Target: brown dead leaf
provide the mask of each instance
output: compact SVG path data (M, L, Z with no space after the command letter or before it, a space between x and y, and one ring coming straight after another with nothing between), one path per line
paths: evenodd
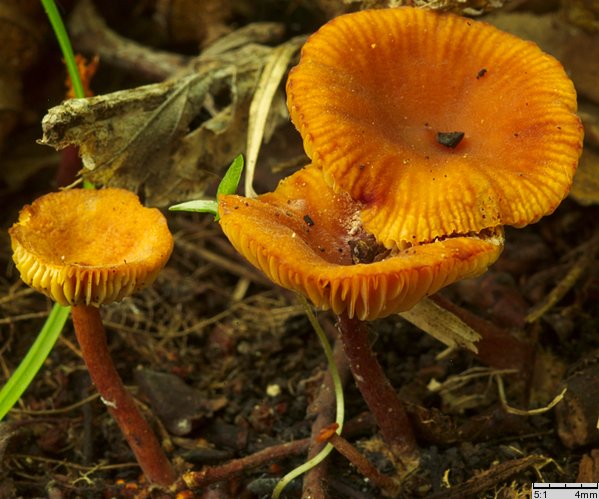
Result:
M563 444L570 449L599 444L599 430L598 426L599 402L595 396L599 388L599 354L595 352L583 359L584 363L579 370L575 371L566 379L565 384L568 389L562 402L556 406L557 432Z
M599 150L599 106L591 102L584 100L582 100L579 104L578 114L582 121L584 128L584 139L585 147L589 146Z
M34 0L25 0L18 2L12 2L4 1L0 2L0 40L1 66L19 72L28 68L36 59L42 47L44 35L47 29L43 21L43 12L39 3Z
M148 369L141 369L134 372L136 381L150 400L153 409L163 422L168 430L174 435L181 436L189 434L193 428L209 417L215 412L224 408L228 402L225 397L209 399L198 390L188 385L180 378L172 374L159 372Z
M570 23L586 30L594 32L599 31L599 3L595 0L570 0L562 2L562 8L564 12L564 18Z
M85 169L84 178L96 184L123 187L139 193L151 205L164 206L171 203L201 196L210 180L220 173L234 157L244 150L248 112L254 89L265 61L273 49L255 44L248 44L238 49L201 62L192 73L164 82L86 99L73 99L51 109L42 122L43 134L42 143L61 149L69 145L78 145Z
M502 7L506 0L392 0L301 0L301 3L305 4L310 10L317 9L323 13L328 19L349 12L373 8L386 8L404 6L415 6L433 10L448 11L466 15L480 15L484 13Z
M0 67L0 146L4 143L5 137L11 132L18 121L22 105L21 84L18 75L12 70Z

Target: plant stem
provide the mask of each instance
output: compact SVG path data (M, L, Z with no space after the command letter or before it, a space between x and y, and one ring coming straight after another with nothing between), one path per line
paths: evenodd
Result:
M75 331L81 350L82 354L91 378L109 411L116 421L133 451L142 470L149 481L164 487L172 485L176 479L176 475L164 453L159 441L147 422L141 414L132 397L125 388L120 377L115 368L108 348L105 331L103 326L98 308L93 306L81 305L72 307L71 313Z
M328 441L336 450L352 463L362 476L366 477L370 483L382 490L387 497L398 497L399 482L397 482L391 477L383 474L355 447L344 438L334 432L328 440Z
M212 484L222 481L229 480L236 476L238 476L249 470L263 465L267 463L305 453L310 444L310 437L305 439L297 440L263 449L245 457L232 460L224 464L213 466L207 466L199 471L190 471L183 474L183 480L188 488L194 489L199 488L205 488Z
M303 305L310 322L316 333L320 341L326 356L328 365L328 371L330 375L335 395L336 405L336 418L337 431L340 433L343 427L345 412L343 390L343 385L335 361L334 355L325 332L320 325L307 300L303 295L298 294L298 299ZM284 476L277 484L273 491L272 498L278 499L283 489L295 478L305 473L319 464L329 455L332 450L332 445L327 444L317 454L307 461Z
M340 336L348 362L359 390L373 415L382 434L384 439L391 451L407 469L412 469L418 458L418 450L412 426L404 406L379 364L369 342L365 323L355 318L349 318L345 313L339 316L339 326Z

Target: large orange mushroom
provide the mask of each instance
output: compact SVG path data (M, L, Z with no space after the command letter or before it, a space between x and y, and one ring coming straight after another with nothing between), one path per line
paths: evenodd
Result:
M408 466L418 454L406 411L373 355L362 321L408 309L421 298L458 279L482 273L501 253L503 225L522 227L554 211L569 190L582 146L582 127L576 113L576 93L560 63L531 44L486 24L453 15L406 7L359 12L338 17L325 25L306 42L298 65L290 73L287 85L288 105L292 121L299 130L312 165L284 180L274 192L250 199L221 195L218 206L223 230L238 251L280 285L307 295L315 305L338 312L342 342L357 384L393 453Z
M148 481L166 488L174 483L176 475L165 455L159 441L125 387L112 361L99 310L101 305L118 301L153 282L170 257L173 247L173 239L161 211L142 206L135 193L115 188L98 190L74 189L51 193L41 197L23 208L17 221L9 231L13 250L13 259L25 283L64 306L70 306L75 333L91 378L109 411L121 429Z
M302 50L300 62L291 72L287 83L288 105L292 120L303 137L306 152L323 171L327 183L363 205L362 222L387 247L416 244L455 234L477 233L486 228L504 225L525 226L552 212L569 191L582 145L582 125L575 114L577 105L574 87L560 63L533 44L480 22L450 14L436 13L414 7L357 12L334 19L309 38Z

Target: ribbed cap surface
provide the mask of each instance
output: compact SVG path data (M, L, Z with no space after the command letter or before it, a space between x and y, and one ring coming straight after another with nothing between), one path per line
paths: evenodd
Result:
M486 228L503 225L524 226L552 212L569 191L582 145L582 127L576 114L576 96L574 88L559 62L534 45L488 25L458 16L408 7L357 12L335 18L310 37L303 48L299 65L292 70L287 84L288 104L292 120L303 137L305 150L315 165L323 169L326 182L363 204L362 222L386 247L431 241L443 235L477 233ZM453 147L443 144L438 135L454 132L463 132L463 138Z
M173 240L164 217L159 210L142 206L136 195L123 189L108 188L100 190L75 189L46 194L22 209L18 220L9 231L13 250L13 259L24 282L63 305L87 304L97 306L119 300L152 283L169 258L173 248Z

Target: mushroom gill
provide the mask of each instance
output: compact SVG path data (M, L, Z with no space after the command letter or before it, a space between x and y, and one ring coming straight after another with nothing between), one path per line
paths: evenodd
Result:
M483 273L499 256L503 247L502 231L492 232L486 237L452 237L400 250L385 251L360 225L360 205L352 201L347 194L335 192L325 184L322 170L313 166L308 166L283 180L274 192L250 199L235 195L221 196L219 200L220 224L225 234L240 254L277 284L305 295L320 309L331 309L337 314L346 313L361 320L371 320L409 309L424 297L455 281ZM360 258L369 253L367 259L361 263ZM370 251L360 251L360 246Z

